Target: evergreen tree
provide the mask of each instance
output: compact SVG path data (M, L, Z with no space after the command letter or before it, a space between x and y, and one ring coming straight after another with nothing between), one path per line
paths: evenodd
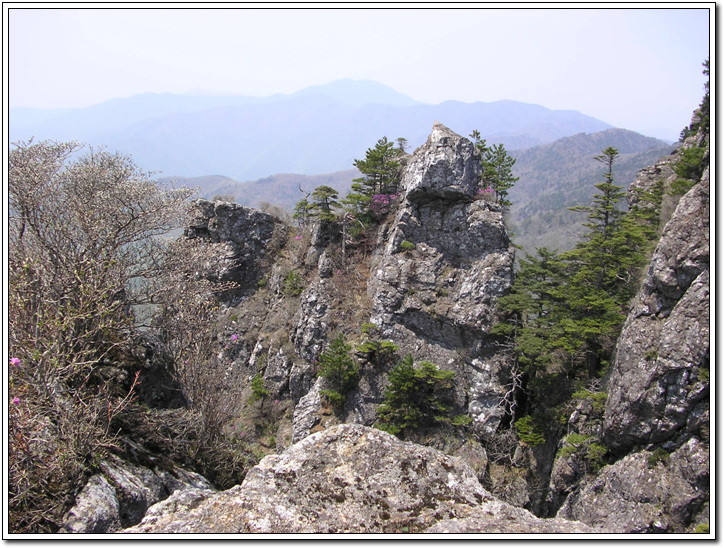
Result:
M374 148L368 149L364 160L355 160L354 166L362 173L362 177L353 180L351 191L343 201L348 212L364 223L369 223L374 216L372 209L374 196L387 196L397 194L399 189L399 166L398 157L404 150L406 140L402 138L398 139L399 148L395 149L394 144L384 137L377 142Z
M320 221L330 222L335 220L335 215L332 211L333 208L339 208L340 204L336 201L338 197L338 192L334 189L325 185L323 185L316 188L311 194L312 202L309 208Z
M409 354L389 373L389 384L385 391L384 403L378 408L379 428L396 435L407 430L449 421L451 390L453 386L454 371L440 370L432 362L422 361L415 368L413 356Z
M499 204L505 207L513 205L507 198L509 190L519 178L513 176L512 169L517 160L509 156L503 144L488 146L485 139L481 140L479 131L475 130L470 135L475 140L475 145L480 152L481 158L481 189L489 189L495 192L496 200Z
M638 288L638 280L657 235L663 184L659 183L647 191L636 189L632 190L631 208L627 213L616 206L625 193L614 183L613 168L618 152L610 146L595 158L605 166L604 181L595 185L598 191L590 206L571 208L588 213L588 221L583 224L590 230L572 251L560 255L543 248L537 250L537 255L523 259L510 293L498 300L499 309L508 316L506 321L494 327L493 334L501 336L516 358L523 378L522 385L528 396L528 405L549 410L550 405L558 405L571 389L571 380L577 378L585 379L600 373L607 364L626 315L628 302Z
M504 336L515 353L524 374L529 377L546 373L556 349L560 347L560 323L566 313L565 278L566 266L557 253L546 248L538 248L536 256L526 256L520 263L520 267L510 293L498 300L498 309L508 317L507 321L496 325L492 334Z
M344 404L347 394L357 386L359 375L359 369L358 365L350 353L353 347L345 342L344 334L339 333L331 342L328 350L319 357L319 363L318 376L325 378L328 389L319 392L328 399L332 405L339 408Z
M312 205L308 199L304 198L298 202L295 206L293 214L293 219L297 221L301 227L305 227L313 213L312 209Z
M354 190L370 197L375 194L397 194L399 186L399 179L398 175L399 165L398 159L401 149L394 149L394 142L389 142L385 136L377 142L374 148L368 149L364 160L355 160L354 166L362 173L363 177L352 180L359 185Z

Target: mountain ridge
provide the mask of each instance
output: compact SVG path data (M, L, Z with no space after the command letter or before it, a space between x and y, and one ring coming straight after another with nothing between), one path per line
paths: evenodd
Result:
M117 99L85 108L42 113L11 109L9 131L11 142L30 139L75 140L133 155L138 165L165 174L181 174L190 177L219 173L237 180L248 180L283 172L308 174L327 173L346 169L383 135L393 139L404 136L412 148L422 145L434 120L442 120L457 133L465 135L476 129L490 142L503 142L508 149L535 146L575 133L599 131L613 126L575 111L555 111L542 106L507 100L492 103L449 101L434 105L420 103L385 86L367 81L342 81L299 91L291 95L256 98L245 96L210 96L163 94L143 94L123 99Z

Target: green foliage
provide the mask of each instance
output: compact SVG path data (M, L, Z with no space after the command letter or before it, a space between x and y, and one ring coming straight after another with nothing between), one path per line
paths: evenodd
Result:
M460 414L452 418L451 424L454 426L466 426L472 423L474 419L468 415L464 414Z
M343 201L347 212L365 227L388 213L390 205L399 191L399 156L404 153L406 141L403 137L397 140L399 148L394 148L394 144L384 137L376 143L375 147L367 150L364 160L355 160L354 166L362 173L362 177L354 179L350 192Z
M354 179L358 186L352 188L357 192L369 197L375 194L397 194L399 186L399 179L398 175L399 165L398 159L403 146L395 150L394 144L384 137L376 143L374 148L368 149L364 160L355 160L354 165L362 174L362 178Z
M698 378L701 382L708 383L710 379L710 373L708 367L698 367L694 369L696 373Z
M681 196L685 194L700 180L708 162L708 158L704 147L692 147L683 150L679 159L674 166L674 170L679 177L671 184L669 192L675 196Z
M346 343L344 335L340 333L334 337L327 351L319 356L318 376L325 378L327 388L319 392L337 409L343 405L349 392L357 387L359 376L359 366L350 354L352 347Z
M265 387L263 378L260 373L257 373L252 380L251 384L252 394L249 399L250 403L263 399L269 395L269 391Z
M485 140L480 140L480 134L476 129L471 135L475 140L475 144L481 155L481 187L483 194L488 188L495 194L496 200L499 204L506 207L512 205L507 198L510 189L520 178L512 176L512 168L516 162L515 158L509 156L503 144L488 146Z
M312 201L308 208L310 214L323 222L329 222L334 221L336 217L332 210L341 206L337 201L338 193L335 189L325 185L315 188L311 195ZM301 207L302 202L296 204Z
M367 363L371 363L378 367L382 367L390 363L396 358L399 347L391 341L380 340L376 324L371 323L362 323L361 330L366 339L355 350Z
M292 218L299 223L300 226L304 227L313 216L313 212L312 203L306 197L301 200L295 204Z
M669 452L661 447L657 447L647 459L648 467L652 469L657 467L659 463L668 463L670 456Z
M560 458L568 458L576 454L585 461L589 472L597 472L605 463L605 458L608 451L605 445L597 442L593 436L573 433L567 436L564 440L564 446L558 451L557 456Z
M591 438L593 436L573 433L566 437L565 442L577 447L583 443Z
M415 244L407 240L403 240L400 245L400 247L401 251L405 252L405 253L413 250L417 247L416 246Z
M695 534L709 534L710 532L710 526L707 522L706 524L698 524L695 528L693 532Z
M286 295L291 296L299 296L304 289L303 278L293 270L290 270L284 280L283 285L283 291Z
M592 472L599 470L605 463L605 457L608 451L605 445L594 442L589 445L585 457L586 461L587 461Z
M697 147L692 147L684 149L679 159L674 166L674 170L679 177L686 179L696 180L700 179L706 165L703 161L706 152L705 148Z
M540 418L528 415L519 419L513 424L520 440L530 446L540 445L545 443L545 439L542 431L544 428Z
M438 369L433 363L422 361L415 367L412 355L408 354L390 373L384 401L378 409L378 428L396 435L404 434L405 431L435 424L450 422L449 415L454 372Z
M585 390L578 390L571 395L572 399L588 399L592 401L594 411L601 414L605 411L605 405L607 398L607 392L592 392Z
M710 61L708 57L702 65L705 69L701 72L708 78L704 84L705 94L699 106L698 113L700 120L691 124L683 129L680 136L680 140L683 141L688 137L694 134L701 128L708 136L710 124L710 86L709 82L710 70Z

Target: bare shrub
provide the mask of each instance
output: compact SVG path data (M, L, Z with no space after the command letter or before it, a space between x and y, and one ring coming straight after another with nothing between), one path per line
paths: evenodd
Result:
M105 452L117 449L117 438L111 428L112 419L132 402L134 395L121 387L113 376L104 373L109 360L124 345L134 324L130 305L143 301L143 280L158 275L164 244L157 238L177 226L188 191L161 187L125 156L93 150L71 161L81 148L77 143L18 143L9 153L8 298L8 348L10 355L9 471L8 484L11 531L16 532L53 532L82 481Z
M223 271L232 252L227 244L182 238L169 245L164 272L154 282L152 292L157 295L158 310L153 322L153 329L159 333L174 359L176 376L183 386L191 409L199 412L204 426L204 434L209 440L218 436L224 423L232 416L241 388L232 371L225 370L224 361L216 357L220 349L218 334L220 328L218 295L234 288L235 283L213 281Z

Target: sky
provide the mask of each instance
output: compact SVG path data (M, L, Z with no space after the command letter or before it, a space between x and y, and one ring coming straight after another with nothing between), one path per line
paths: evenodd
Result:
M55 8L63 4L6 4L8 106L43 108L81 107L146 92L184 93L201 89L215 92L259 96L291 92L343 78L374 80L422 102L435 104L447 100L492 102L505 99L537 104L553 109L575 110L617 126L647 134L663 130L678 136L704 95L702 63L709 55L713 35L714 3L658 4L583 4L583 9L569 9L570 4L535 4L535 9L481 7L472 9L432 8L427 4L399 9L311 9L297 3L294 8L228 9L188 9L188 4L163 4L163 9L131 9L139 4L109 4L82 9Z

